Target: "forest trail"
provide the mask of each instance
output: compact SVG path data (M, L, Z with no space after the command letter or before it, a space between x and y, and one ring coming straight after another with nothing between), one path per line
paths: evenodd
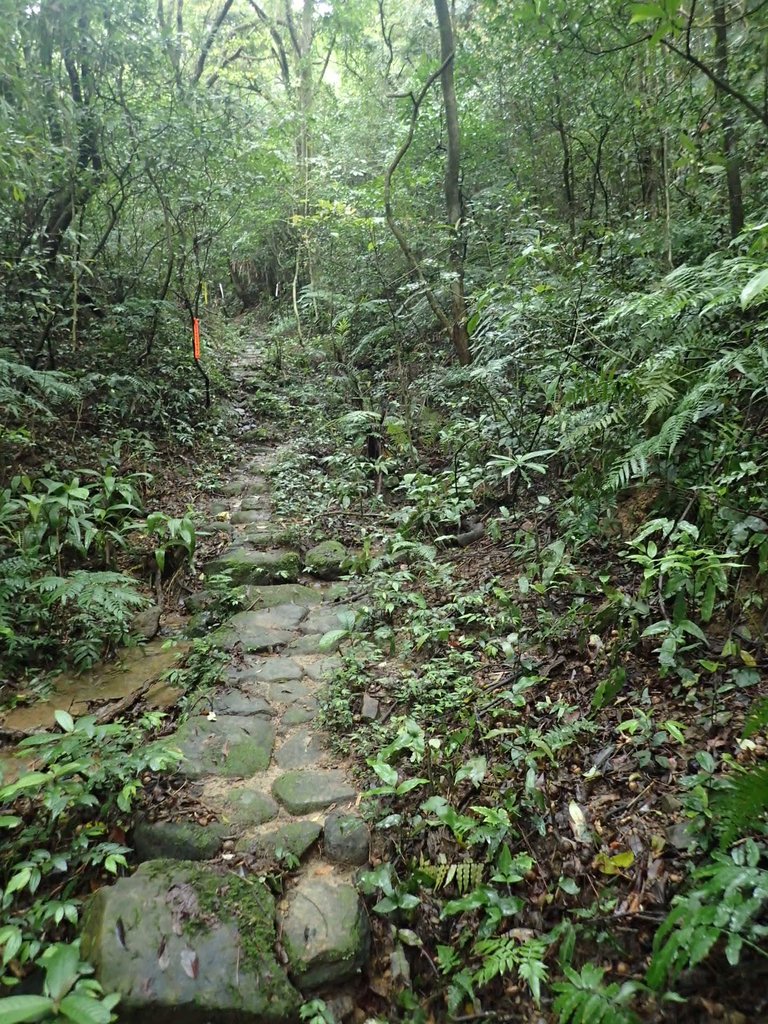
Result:
M246 460L221 487L229 496L219 517L232 524L231 546L202 569L207 576L226 571L248 588L251 609L236 613L209 637L229 657L221 682L169 740L184 755L178 770L185 779L186 809L195 820L138 820L133 841L142 864L137 874L101 891L85 916L83 943L104 987L122 992L121 1015L172 1014L175 1021L185 1020L185 1008L205 1007L207 1020L229 1019L232 1013L254 1013L276 1021L293 1017L297 992L324 990L355 978L368 958L369 930L365 909L355 886L355 872L369 859L369 830L354 811L359 797L344 768L327 749L316 716L324 676L338 664L330 632L351 620L346 586L326 579L340 574L334 546L325 544L316 555L315 571L327 580L298 581L304 567L298 553L280 542L280 525L271 508L266 477L275 458L275 449L265 448ZM275 914L281 962L261 977L272 950L259 951L261 962L249 957L251 933L272 933L273 902L262 881L265 875L281 868L297 868ZM217 904L215 914L202 895L213 879L219 896L242 878L259 888L256 917L245 917L242 897L235 908ZM237 370L245 389L258 357L246 350ZM179 926L178 893L184 891L183 927ZM205 592L192 600L196 608L205 606ZM226 937L236 918L240 935ZM238 874L221 873L222 864Z

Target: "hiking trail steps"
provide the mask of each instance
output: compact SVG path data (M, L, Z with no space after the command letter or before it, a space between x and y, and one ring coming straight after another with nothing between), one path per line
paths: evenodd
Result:
M108 991L121 991L120 1020L204 1024L295 1021L304 994L353 981L369 957L370 933L366 912L355 885L356 874L369 857L369 831L355 810L360 798L344 767L329 750L316 720L325 677L339 665L339 658L319 644L325 633L350 625L352 607L343 584L333 582L340 574L345 549L331 539L303 554L287 544L271 507L268 480L276 450L263 448L246 460L219 489L225 497L217 517L231 525L230 546L202 569L206 575L228 571L235 585L248 585L252 608L234 614L208 637L230 657L222 679L207 703L183 723L169 741L184 754L178 770L212 819L205 825L189 821L136 821L133 839L142 864L135 874L97 892L85 910L82 947ZM281 860L297 867L281 899L276 900L263 878ZM252 346L244 351L236 371L245 389L257 372L258 354Z

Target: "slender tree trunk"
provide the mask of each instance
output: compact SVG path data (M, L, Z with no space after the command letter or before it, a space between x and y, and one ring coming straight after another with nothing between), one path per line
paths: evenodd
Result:
M459 122L454 80L454 58L455 48L453 28L447 0L434 0L440 33L442 70L441 79L447 134L447 152L444 181L446 204L450 235L449 261L451 272L451 339L457 356L461 365L468 365L471 361L467 323L467 312L464 288L464 240L462 234L463 215L460 184L460 166L461 156Z
M733 116L729 109L729 99L718 91L717 96L721 112L723 135L723 152L725 157L730 229L731 237L735 237L742 232L744 224L744 215L740 168L736 143L736 134ZM715 38L715 68L717 76L724 82L728 82L728 45L726 13L724 0L713 0L712 7Z

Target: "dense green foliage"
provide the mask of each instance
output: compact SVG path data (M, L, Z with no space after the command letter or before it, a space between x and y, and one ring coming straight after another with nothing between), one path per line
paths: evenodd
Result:
M343 746L353 728L371 781L370 807L389 859L362 881L401 971L388 1013L411 1024L502 1009L510 987L561 1022L672 1019L680 976L711 956L737 970L766 948L765 634L768 560L768 178L767 5L456 0L451 57L441 65L440 0L431 9L407 0L284 1L48 0L29 6L5 0L0 48L0 331L0 673L14 694L28 676L66 664L87 668L129 640L133 615L195 549L194 527L179 508L158 512L153 490L169 447L192 452L198 430L224 434L227 412L204 407L205 381L191 360L191 318L202 320L203 364L218 396L233 386L225 368L245 331L263 337L264 388L247 396L269 435L291 433L274 497L304 539L330 521L356 548L353 571L366 595L362 619L327 640L346 646L323 714ZM25 966L52 942L39 1020L77 999L81 967L50 924L77 918L76 900L28 901L46 872L121 867L121 850L80 828L93 801L132 786L146 762L128 725L107 733L66 720L22 794L46 812L35 824L11 819L13 864L4 877L4 965ZM676 862L680 885L645 891L667 841L588 821L581 804L605 781L599 744L626 759L626 802L666 781L689 828ZM361 723L353 712L360 694L378 686L393 712L384 721ZM457 168L446 67L452 67L461 150ZM611 936L604 924L629 917L635 937ZM102 770L91 772L95 741L108 743ZM323 1001L310 1002L305 1019L329 1020ZM648 935L645 900L655 908L656 934ZM467 334L470 360L456 346L457 327ZM601 884L585 884L582 859ZM462 216L449 216L458 189ZM580 767L564 780L557 765Z

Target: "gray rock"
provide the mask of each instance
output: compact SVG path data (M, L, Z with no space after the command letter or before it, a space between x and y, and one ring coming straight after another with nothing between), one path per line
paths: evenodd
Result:
M291 653L299 655L306 654L316 654L331 653L338 650L340 646L342 638L337 638L327 642L321 643L324 634L318 633L311 633L311 634L300 636L289 643L288 649Z
M308 606L319 604L322 599L321 593L314 589L300 584L276 584L269 586L248 586L247 591L248 600L256 606L265 608L287 603Z
M303 667L306 675L311 679L319 682L327 679L341 668L342 662L340 658L336 657L328 657L326 658L321 658L315 661L305 663Z
M279 582L296 582L301 570L301 560L296 552L283 549L260 551L236 546L228 549L215 559L205 565L204 570L206 575L216 574L225 572L229 574L234 585L247 584L267 584Z
M246 788L231 789L225 801L225 814L235 822L245 825L259 825L272 820L277 816L279 809L277 803L267 794L258 790Z
M206 1024L230 1024L235 1021L258 1021L267 1024L283 1024L295 1020L301 1000L275 957L274 899L264 883L256 877L245 879L187 862L161 860L144 863L135 874L99 890L87 903L82 925L82 952L95 968L96 976L106 992L120 992L120 1020L137 1024L151 1020L153 1024Z
M349 619L354 615L354 611L349 605L338 605L336 606L323 606L316 609L312 609L301 624L301 632L305 634L316 633L323 634L341 628L349 628Z
M269 504L262 493L250 493L241 500L240 507L240 511L256 511L267 508Z
M302 668L290 657L279 654L268 658L254 659L240 668L230 668L227 672L227 678L236 682L256 682L261 681L268 682L300 679L302 675Z
M230 777L246 778L266 769L270 762L275 735L274 724L264 717L256 715L251 717L223 715L212 721L202 716L189 718L173 736L171 742L181 750L183 757L179 767L180 772L190 778L199 778L208 774Z
M263 831L257 835L238 841L237 848L239 852L248 852L264 857L275 858L281 849L300 859L318 839L322 830L318 823L306 820L291 822Z
M218 534L224 534L230 537L233 536L234 531L230 521L216 519L207 521L195 527L197 536L214 536Z
M273 718L275 711L263 697L245 692L241 690L231 690L223 692L218 692L213 698L212 707L216 714L241 716L258 715L266 715Z
M231 523L234 525L248 525L269 520L270 514L266 508L247 510L242 509L233 513L231 517Z
M336 803L347 803L355 797L356 791L347 783L341 770L296 770L287 772L275 780L272 786L272 792L276 799L292 814L305 814L324 809Z
M226 496L236 496L242 494L245 489L248 485L249 481L244 478L236 478L220 483L217 487L218 492Z
M162 610L161 605L153 605L134 616L131 626L131 633L132 633L146 640L150 640L154 638L159 631L160 625L160 618Z
M260 610L253 610L239 614L249 616L249 621L258 626L273 629L281 629L290 630L296 628L309 614L306 606L290 603L285 603Z
M187 622L184 631L185 636L193 638L205 636L216 622L216 617L211 610L201 610L193 614Z
M289 680L281 682L267 683L262 689L267 699L272 703L289 705L294 704L299 704L305 707L316 707L316 700L314 694L314 687L305 680Z
M226 833L226 826L219 823L202 826L194 822L173 822L165 821L151 822L141 817L136 823L133 830L133 845L140 861L145 861L162 858L191 861L203 861L213 859L220 850L223 838Z
M343 565L348 556L345 547L337 541L331 540L326 540L310 549L305 556L305 564L307 572L321 579L336 580L344 571Z
M184 605L187 610L192 613L209 608L215 602L215 595L211 592L206 590L202 590L195 593L189 594L184 600Z
M352 977L365 963L369 954L370 937L367 918L355 887L347 882L304 876L289 895L281 914L283 944L289 960L290 971L298 987L304 991L324 985L343 981Z
M246 483L246 488L247 494L251 496L258 495L263 495L269 493L269 481L262 475L257 474L249 477Z
M230 651L239 646L243 651L254 653L276 649L285 645L295 638L295 633L289 630L260 625L258 619L269 613L244 611L234 615L216 631L211 636L212 641L223 650Z
M357 866L365 864L369 859L370 838L369 831L362 819L357 816L340 812L332 812L326 819L324 829L324 855L329 861L340 864Z
M316 718L317 714L317 707L310 708L298 706L294 706L288 708L282 716L280 725L282 729L308 723Z
M306 730L300 730L286 740L275 754L275 760L278 766L284 769L304 768L309 766L318 764L327 754L320 737L317 733Z
M361 713L362 718L369 720L374 720L377 718L379 710L379 701L371 696L367 693L363 694Z

